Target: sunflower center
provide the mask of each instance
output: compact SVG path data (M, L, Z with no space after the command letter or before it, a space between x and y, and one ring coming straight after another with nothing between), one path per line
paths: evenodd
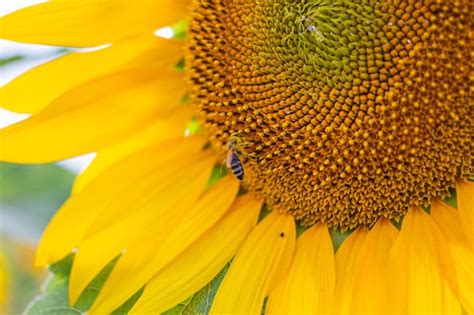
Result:
M473 8L470 0L436 1L395 0L389 1L362 0L356 1L302 0L210 1L195 1L189 28L190 43L187 57L188 77L192 87L191 96L198 109L201 121L214 146L224 153L229 140L234 140L245 170L244 186L261 193L271 207L289 211L306 226L322 221L332 226L344 228L373 223L381 216L396 220L405 213L410 204L427 205L432 198L445 197L456 179L473 176L473 76L471 55L473 50Z

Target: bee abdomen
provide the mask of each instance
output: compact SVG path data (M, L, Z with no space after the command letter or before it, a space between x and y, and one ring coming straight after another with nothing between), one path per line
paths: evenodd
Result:
M235 177L240 180L243 180L244 174L243 166L237 154L233 153L230 167Z

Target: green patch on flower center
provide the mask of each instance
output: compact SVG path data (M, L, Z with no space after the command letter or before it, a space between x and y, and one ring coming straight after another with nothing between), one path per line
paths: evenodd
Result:
M428 205L432 198L444 198L456 179L473 176L473 75L471 61L474 40L472 4L468 1L288 1L196 1L190 23L187 62L192 101L197 106L200 119L214 146L225 154L228 140L237 139L237 151L243 162L246 175L244 186L263 195L270 207L290 212L304 224L309 225L322 221L332 226L344 228L373 224L380 216L395 220L405 214L409 205Z

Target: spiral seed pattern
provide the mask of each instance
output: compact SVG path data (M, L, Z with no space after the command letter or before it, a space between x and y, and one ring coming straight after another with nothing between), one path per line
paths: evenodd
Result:
M200 120L211 140L212 145L225 155L227 142L234 138L240 144L237 149L245 167L244 187L263 195L270 208L290 212L306 226L323 221L334 227L347 228L372 224L380 217L398 219L406 213L409 205L429 205L432 198L444 198L457 179L474 177L473 146L473 104L474 6L472 1L359 0L355 1L213 0L196 0L193 5L186 62L192 101L197 107Z

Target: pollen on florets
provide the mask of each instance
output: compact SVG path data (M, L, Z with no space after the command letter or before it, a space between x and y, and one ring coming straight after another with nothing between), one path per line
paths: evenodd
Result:
M261 193L269 205L290 212L305 225L321 222L344 228L371 224L381 217L396 219L405 214L410 204L427 205L432 198L445 197L456 179L474 177L473 146L473 79L472 58L474 53L473 4L469 1L360 0L356 1L199 1L195 2L189 28L189 46L186 63L193 104L197 106L200 119L214 146L223 152L230 137L237 137L246 145L239 149L246 172L244 184L248 189Z

